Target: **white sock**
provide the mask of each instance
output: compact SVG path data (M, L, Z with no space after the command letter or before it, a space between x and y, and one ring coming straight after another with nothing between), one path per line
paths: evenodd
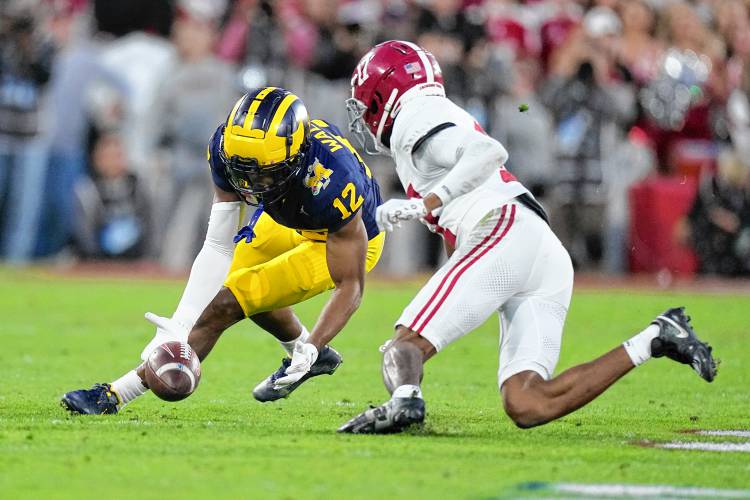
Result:
M659 326L651 324L644 330L622 344L634 365L638 366L651 358L651 341L658 336L660 330Z
M135 370L131 370L123 376L111 383L112 390L117 393L121 401L120 405L118 405L118 409L122 408L130 402L147 392L148 390L143 384L140 378L137 374Z
M301 334L296 339L289 341L284 342L280 341L279 342L284 349L287 353L290 358L293 355L294 347L297 342L306 342L310 336L309 332L303 324Z
M409 398L414 397L422 399L422 393L421 388L417 385L402 385L397 387L393 393L391 398Z

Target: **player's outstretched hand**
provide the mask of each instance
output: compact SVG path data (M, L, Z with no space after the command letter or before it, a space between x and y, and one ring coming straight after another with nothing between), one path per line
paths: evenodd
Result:
M399 226L401 221L407 221L423 218L427 213L424 203L421 199L391 199L378 206L376 212L376 219L379 230L391 232L394 228Z
M146 320L154 324L161 332L174 336L178 336L184 334L185 326L170 318L163 317L151 312L146 312L144 316Z
M297 382L309 372L318 357L318 350L314 345L307 343L297 342L295 346L292 358L291 363L285 372L285 376L280 378L275 381L274 388L278 390Z
M155 336L144 349L140 357L145 361L154 349L165 342L174 341L186 342L190 329L181 323L171 318L162 317L151 312L147 312L145 315L146 320L154 324L157 328Z

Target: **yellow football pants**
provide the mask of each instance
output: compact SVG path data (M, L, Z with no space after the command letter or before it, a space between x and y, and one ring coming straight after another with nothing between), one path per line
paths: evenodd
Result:
M243 240L235 246L232 264L225 283L238 301L246 316L277 309L299 303L334 287L328 268L326 258L326 243L324 239L314 240L303 236L296 231L276 223L269 215L263 213L256 223L254 230L256 235L250 244ZM368 245L366 267L367 272L374 268L380 258L385 240L383 232L369 241Z

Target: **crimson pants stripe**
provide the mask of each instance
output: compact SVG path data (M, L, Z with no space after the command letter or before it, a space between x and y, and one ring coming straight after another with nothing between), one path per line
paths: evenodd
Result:
M512 205L508 223L498 238L483 250L470 261L459 271L455 275L448 288L445 292L440 300L435 306L430 314L425 319L421 326L415 330L419 333L424 329L450 294L461 275L475 263L479 259L502 241L510 229L513 224L514 220L516 206ZM499 226L498 224L492 234L494 234Z
M500 220L490 234L485 237L480 243L475 246L450 269L443 278L431 297L412 322L409 327L410 330L414 330L415 326L422 316L429 308L440 292L442 288L448 280L453 272L457 270L460 266L493 237L504 221L507 209L507 205L503 205Z

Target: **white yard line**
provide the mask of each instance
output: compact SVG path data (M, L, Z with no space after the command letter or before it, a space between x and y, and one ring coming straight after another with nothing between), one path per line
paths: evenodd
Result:
M696 498L750 498L750 490L726 489L691 487L680 487L668 485L641 485L619 484L594 484L572 483L552 483L548 487L555 492L570 493L582 496L605 497L651 497L668 498L672 497L681 498L691 497Z
M657 447L669 449L679 449L705 451L732 452L750 452L750 442L734 443L695 442L675 441L677 442L662 443L654 445Z
M750 430L702 430L695 432L695 434L709 436L720 436L733 437L750 438Z

